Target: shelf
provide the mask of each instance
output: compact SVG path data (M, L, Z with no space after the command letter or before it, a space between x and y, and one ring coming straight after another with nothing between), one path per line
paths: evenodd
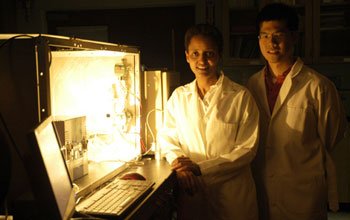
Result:
M227 11L228 18L227 22L227 35L225 36L227 40L226 43L228 47L225 54L227 59L231 63L237 63L242 64L242 60L249 60L245 62L250 64L255 63L260 64L256 61L259 57L259 48L257 36L257 31L255 25L255 19L257 15L258 11L258 7L244 7L242 8L229 8Z
M231 58L227 58L229 59L225 59L224 64L226 66L235 66L239 65L244 66L249 66L253 65L255 66L260 65L264 65L265 63L265 62L262 58L252 59L243 59Z
M314 28L313 32L314 40L314 63L345 63L349 62L350 52L350 45L348 44L348 40L350 36L350 1L342 1L326 2L318 0L314 0L313 8L314 14Z
M320 16L321 17L336 16L344 16L344 12L328 12L326 13L321 13Z
M236 35L238 36L230 37L230 54L229 54L231 58L251 59L255 59L259 57L259 49L258 40L256 36L257 35Z
M328 3L323 2L319 5L321 5L321 7L336 6L350 6L350 1L345 1L341 2L328 2L330 3L326 2Z
M255 7L240 7L234 6L230 0L223 0L227 3L223 5L223 24L224 44L227 45L224 49L224 63L232 65L263 65L264 61L261 56L258 39L257 38L258 33L257 33L255 21L261 6L268 2L274 2L270 0L255 1ZM276 0L276 2L283 2L289 4L294 4L299 16L299 39L295 48L295 54L303 58L306 62L310 62L312 59L312 22L311 24L312 16L312 0ZM233 2L237 2L239 0L233 0Z
M237 36L244 35L255 35L257 38L257 33L255 32L232 32L231 31L230 36L236 36L239 35Z
M330 27L322 28L321 26L320 30L321 32L332 31L350 31L350 27Z
M337 56L323 56L319 58L312 63L316 64L333 63L350 63L350 55L349 57Z
M252 8L256 8L255 5L255 0L227 0L227 4L229 8L236 8L241 9Z
M336 2L323 2L323 0L276 0L278 2L294 4L299 16L299 38L295 50L295 55L301 57L307 64L318 63L350 63L350 44L347 43L350 38L350 0L332 0ZM268 0L255 1L255 7L231 7L227 3L230 0L222 0L227 2L223 5L223 30L225 44L224 51L224 63L231 65L254 65L265 64L261 60L256 30L255 29L255 20L259 10L266 2L274 2L275 0ZM231 2L244 1L242 0L232 0ZM253 47L258 46L257 51Z
M255 35L257 38L257 31L255 27L256 26L232 26L230 30L230 35Z

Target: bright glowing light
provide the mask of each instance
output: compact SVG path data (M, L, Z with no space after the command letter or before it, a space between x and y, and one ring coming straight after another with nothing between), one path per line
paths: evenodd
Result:
M135 69L135 55L126 54L122 52L104 51L52 51L53 58L50 70L50 78L52 109L53 116L74 117L86 116L86 127L88 143L88 154L89 160L97 161L110 160L120 160L127 161L136 157L140 154L140 121L139 111L140 105L139 98L131 91L138 91L139 84L135 75L135 71L126 70L124 74L115 75L115 64L129 66L125 69Z

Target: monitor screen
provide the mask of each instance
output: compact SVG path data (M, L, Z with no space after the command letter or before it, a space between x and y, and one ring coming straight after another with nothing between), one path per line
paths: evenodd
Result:
M34 194L40 205L40 210L46 210L42 213L53 219L57 216L57 219L66 219L70 218L74 211L75 205L74 192L68 171L61 153L58 141L51 116L44 121L30 133L32 148L32 164L28 167L33 190Z

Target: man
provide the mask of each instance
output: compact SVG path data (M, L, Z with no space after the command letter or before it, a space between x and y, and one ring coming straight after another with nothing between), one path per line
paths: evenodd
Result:
M338 209L335 168L329 153L343 136L346 125L345 113L336 89L333 83L324 76L304 65L302 60L293 56L293 49L297 40L298 22L298 16L294 8L280 3L274 3L265 6L259 13L257 19L257 26L259 33L259 43L261 52L267 62L265 67L249 79L248 87L254 96L260 111L260 126L261 136L257 155L254 164L254 176L256 181L258 198L260 219L277 219L318 220L327 219L327 201L333 211Z

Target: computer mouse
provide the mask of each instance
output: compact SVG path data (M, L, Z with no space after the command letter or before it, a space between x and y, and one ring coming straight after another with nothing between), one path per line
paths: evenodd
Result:
M131 173L127 173L123 175L120 179L125 180L146 180L146 178L142 175L138 173L134 172L129 172Z

